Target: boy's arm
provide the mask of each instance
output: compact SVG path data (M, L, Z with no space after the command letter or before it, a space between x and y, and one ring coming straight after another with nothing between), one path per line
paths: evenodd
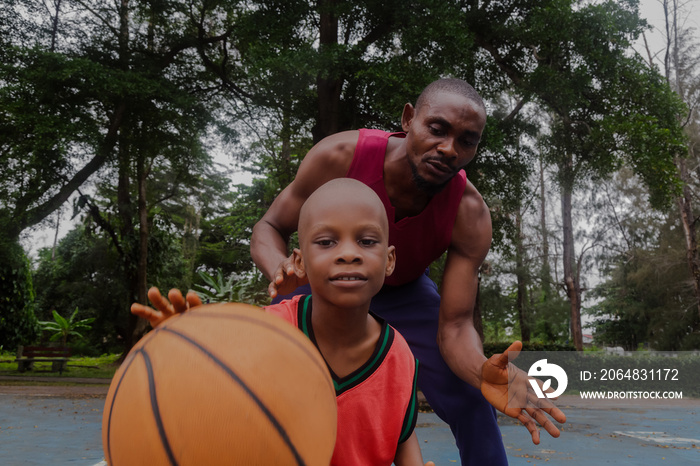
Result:
M434 466L434 462L430 461L424 465L422 456L418 440L415 431L414 431L408 439L402 443L399 444L394 461L395 466Z

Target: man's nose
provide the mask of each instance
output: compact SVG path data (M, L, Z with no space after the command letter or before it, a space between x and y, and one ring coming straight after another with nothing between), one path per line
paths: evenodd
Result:
M449 159L452 160L456 159L457 155L455 147L455 142L454 138L447 137L439 144L437 149L440 154Z

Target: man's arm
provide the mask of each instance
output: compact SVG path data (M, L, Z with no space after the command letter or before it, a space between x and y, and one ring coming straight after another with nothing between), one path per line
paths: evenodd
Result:
M565 414L547 400L537 400L527 380L527 375L508 361L508 350L502 355L495 355L487 360L483 353L483 347L473 322L473 314L478 286L478 271L490 247L492 231L489 211L482 198L472 185L468 182L453 230L452 241L447 258L442 285L438 342L445 361L456 375L480 390L487 400L500 411L519 420L529 430L534 444L539 444L539 433L536 426L536 422L543 426L551 436L559 437L559 429L546 417L545 412L559 422L566 422ZM512 390L524 409L509 407L508 388L510 383ZM508 349L517 353L522 344L517 342Z
M332 179L344 177L350 167L359 135L359 131L347 131L324 138L309 151L300 165L294 181L279 194L261 220L254 226L251 241L251 256L258 267L271 282L269 290L272 297L279 293L283 294L293 291L300 283L294 274L287 247L289 238L297 229L300 209L307 198L319 187Z
M490 247L492 234L490 214L483 200L472 184L468 181L461 201L452 234L452 241L448 251L442 282L438 342L443 357L454 373L474 387L479 388L481 383L481 368L486 359L483 353L482 343L473 323L473 313L478 286L478 273Z

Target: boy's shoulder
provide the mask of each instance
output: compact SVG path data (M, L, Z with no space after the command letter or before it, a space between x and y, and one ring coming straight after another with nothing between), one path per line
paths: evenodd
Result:
M298 311L299 301L306 296L304 295L297 295L289 299L286 299L278 303L262 307L267 312L277 316L298 327Z

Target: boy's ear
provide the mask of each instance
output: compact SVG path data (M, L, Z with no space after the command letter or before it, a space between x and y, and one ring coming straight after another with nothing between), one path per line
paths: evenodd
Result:
M303 258L300 249L295 248L292 255L293 265L294 271L296 276L300 278L304 278L306 276L305 271Z
M396 258L395 248L393 245L388 247L387 252L388 256L385 271L385 275L386 277L390 276L393 272L395 268Z

